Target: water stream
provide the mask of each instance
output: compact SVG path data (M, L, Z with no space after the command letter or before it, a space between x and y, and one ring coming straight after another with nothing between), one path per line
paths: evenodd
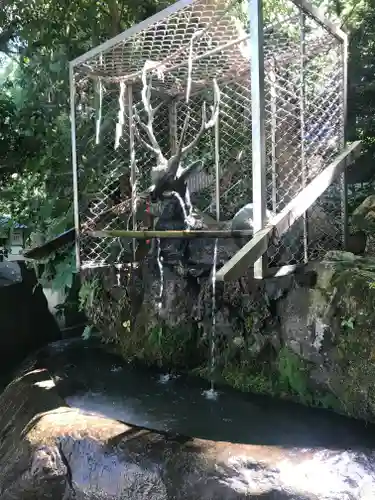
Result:
M133 427L115 437L115 442L121 443L107 462L98 455L97 471L132 473L137 460L141 467L137 470L137 485L147 482L150 464L163 474L172 468L175 488L186 488L172 497L182 499L232 499L259 498L271 500L375 500L375 426L343 417L330 412L254 394L243 394L227 387L220 386L220 398L213 400L201 396L206 382L200 378L183 375L163 377L160 370L126 362L104 351L103 347L92 341L86 341L62 341L46 347L36 355L38 368L47 368L50 378L48 386L39 390L55 389L70 407L143 428L163 432L164 438L147 447L144 443L152 442L152 434ZM199 475L193 476L197 489L190 495L193 481L185 481L186 473L191 480L192 470L198 470ZM163 470L163 451L166 447L169 465ZM226 486L217 493L209 487L219 483ZM132 464L119 470L121 459ZM91 460L93 447L90 443L89 451ZM109 448L105 445L102 451L106 454ZM191 436L207 441L191 440ZM108 469L100 469L102 462ZM74 470L77 479L77 465ZM88 427L87 436L92 432ZM136 496L142 500L146 496Z
M307 448L323 446L344 449L360 445L375 446L375 426L346 418L327 410L315 409L266 396L242 393L228 387L220 386L220 398L211 401L201 396L206 383L202 378L180 374L162 378L162 370L124 362L118 357L104 351L102 347L93 341L70 340L56 343L44 349L42 364L50 371L59 393L71 405L136 425L209 439L269 446L286 446Z
M157 252L157 260L160 276L159 274L160 280L159 297L159 301L158 305L160 311L161 310L163 301L164 285L164 272L163 261L163 257L161 254L161 245L160 238L156 238Z
M209 361L210 381L210 389L202 392L204 396L209 399L216 399L218 395L217 391L215 391L214 382L216 359L216 275L217 261L218 239L215 239L212 270L211 274L212 284L212 321L210 339L210 357ZM189 219L191 215L191 205L185 202L178 192L174 191L171 193L179 202L183 215L187 230L189 230L191 226Z
M211 276L212 282L212 320L210 340L210 388L208 391L204 391L204 395L209 399L216 399L218 395L217 391L215 391L214 383L216 362L216 278L217 258L218 240L216 237L214 247L213 263Z

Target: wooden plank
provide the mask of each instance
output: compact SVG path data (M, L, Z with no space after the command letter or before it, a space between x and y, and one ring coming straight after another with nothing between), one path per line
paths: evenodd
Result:
M270 220L266 228L256 233L253 238L232 257L217 273L216 277L217 281L227 281L237 279L247 272L249 268L258 260L261 254L267 251L268 245L271 238L280 238L306 210L310 208L313 204L332 183L335 178L349 165L359 156L361 148L361 141L356 141L350 145L341 153L312 181L278 214Z
M221 269L216 272L216 281L223 281L234 280L242 276L250 266L253 266L260 256L267 251L268 245L274 230L273 226L267 226L266 228L256 233L253 238L238 251Z
M25 258L35 260L40 260L44 259L53 253L65 246L75 243L76 239L76 235L75 228L70 228L70 229L38 246L24 250L23 255Z

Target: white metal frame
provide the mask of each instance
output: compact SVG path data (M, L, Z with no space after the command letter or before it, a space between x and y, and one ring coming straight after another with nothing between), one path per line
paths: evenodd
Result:
M329 185L326 180L324 189L319 188L313 192L313 185L318 186L315 181L301 191L299 196L291 203L264 229L266 208L265 155L264 106L264 73L262 0L249 0L249 8L251 23L251 46L252 116L253 174L254 216L254 238L218 272L218 279L222 280L235 275L239 262L255 263L254 270L255 277L262 278L265 266L265 244L275 227L284 226L285 220L289 221L285 227L290 227L290 220L296 220L295 213L295 206L304 206L306 210ZM195 0L179 0L172 5L107 41L76 58L69 63L70 92L70 107L72 160L76 241L76 256L77 268L80 269L80 232L76 138L75 105L75 84L74 69L88 60L148 28L152 25L185 8L194 4ZM305 0L291 0L298 7L306 13L343 43L344 65L344 120L343 125L345 129L346 111L346 77L347 73L346 64L348 36L345 32L325 17L323 12ZM327 172L331 172L332 167L337 174L338 164L340 173L349 162L340 154L338 159L329 165L316 180L323 178L332 182L332 176L327 176ZM233 270L229 272L229 266L234 265ZM308 191L310 196L304 199ZM358 144L353 148L357 151ZM308 206L306 200L310 202Z

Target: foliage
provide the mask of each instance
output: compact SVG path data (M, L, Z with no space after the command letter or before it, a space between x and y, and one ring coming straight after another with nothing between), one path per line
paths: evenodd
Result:
M93 329L92 325L86 325L82 334L82 337L85 341L86 340L92 337L92 333Z
M351 317L347 318L349 319L343 319L341 323L341 326L344 327L351 329L355 328L354 327L355 318Z
M55 291L60 291L64 293L67 298L69 293L69 292L72 287L76 272L75 253L73 248L64 248L59 251L52 254L46 260L41 262L37 269L37 274L40 269L42 269L41 275L39 277L39 283L43 286L48 287Z
M81 311L86 311L84 310L90 309L94 306L97 293L100 288L100 282L98 278L94 278L93 280L88 280L83 282L82 286L80 287L79 296L79 307Z
M307 388L308 386L308 375L306 371L306 368L299 357L285 348L282 348L279 353L278 360L278 365L279 381L280 387L286 391L291 391L299 396L304 403L311 403L311 396Z
M73 225L71 158L69 104L68 61L133 24L154 13L163 6L163 0L148 0L140 4L131 0L121 0L93 1L89 0L57 1L34 0L25 3L17 0L13 2L6 1L0 14L0 213L9 215L15 220L26 223L32 232L31 242L37 233L45 240L58 235ZM52 287L71 288L75 271L73 255L70 251L64 257L53 255L45 265L42 281L52 280Z

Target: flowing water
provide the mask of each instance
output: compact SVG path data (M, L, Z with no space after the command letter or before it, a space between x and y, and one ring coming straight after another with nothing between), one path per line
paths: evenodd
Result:
M216 361L216 275L217 261L218 239L215 239L213 261L211 276L212 276L212 322L210 338L210 358L209 362L210 378L210 389L202 392L207 399L216 399L218 395L217 391L215 391L214 380ZM178 201L180 205L184 219L188 231L191 225L189 220L191 213L191 205L186 203L177 191L173 191L172 194ZM158 262L160 270L160 276L162 282L163 270L162 272L163 266L160 255L160 240L158 240ZM161 297L163 292L163 285L161 285L160 297ZM160 308L162 299L160 298Z
M225 453L229 453L228 471L220 471L220 462L228 459L221 455L216 457L216 472L226 484L229 491L245 491L240 495L227 497L232 499L247 498L309 500L375 500L375 426L352 420L325 410L318 410L264 396L243 394L226 387L220 387L220 398L208 399L202 395L206 382L198 378L181 375L164 377L160 371L123 362L118 358L105 352L93 342L71 341L57 343L46 348L39 357L39 366L47 368L58 392L69 406L134 425L166 433L171 436L194 436L215 443L229 443ZM256 491L272 492L268 495L252 493ZM200 453L198 449L190 453ZM227 496L214 496L221 499Z
M158 305L159 309L159 311L162 307L163 300L164 286L164 272L163 261L163 257L161 254L161 245L160 238L156 238L157 250L157 261L159 269L160 277L159 301Z
M215 239L214 250L212 272L211 274L212 278L212 320L210 340L210 388L208 391L204 391L204 395L209 399L216 399L218 395L217 391L215 391L214 382L216 362L216 284L217 258L218 238Z
M340 416L328 411L315 409L261 395L245 394L227 387L220 387L220 399L208 400L202 394L207 382L200 378L181 374L164 377L161 370L124 362L118 357L106 352L94 341L71 340L55 343L44 350L49 353L43 356L43 363L50 372L59 392L69 404L91 410L119 420L146 427L209 439L269 446L314 447L327 446L341 449L365 443L375 446L375 427Z
M215 239L213 261L211 276L212 276L212 322L210 338L210 361L209 359L210 366L210 389L203 391L204 396L209 399L216 399L218 395L217 391L215 391L214 382L214 378L216 362L216 277L217 259L218 239ZM187 227L188 231L190 227L189 218L191 214L191 204L186 204L178 192L173 191L172 194L178 200L181 207L185 223Z

